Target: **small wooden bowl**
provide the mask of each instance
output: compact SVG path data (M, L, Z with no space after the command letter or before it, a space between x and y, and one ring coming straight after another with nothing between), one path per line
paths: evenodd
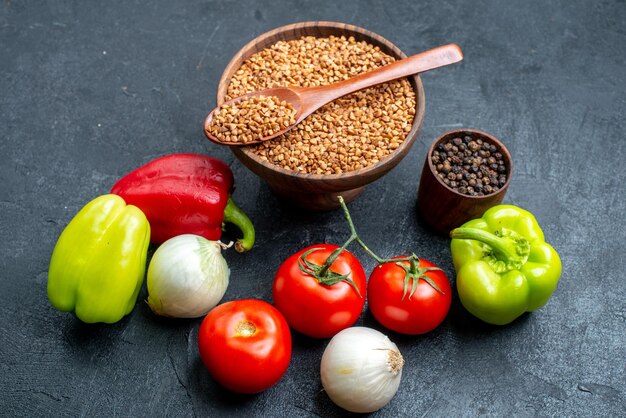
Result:
M231 151L246 167L265 180L277 196L300 207L312 210L327 210L340 207L336 196L340 195L348 202L356 198L363 190L365 185L381 177L398 164L409 151L418 134L423 122L425 110L425 96L421 80L418 75L408 78L416 94L416 112L411 129L404 141L396 150L375 164L355 171L332 175L304 174L282 168L261 159L247 147L231 147ZM407 56L390 42L377 34L355 26L334 22L314 21L283 26L261 35L244 46L232 59L224 71L220 80L217 93L217 106L221 105L225 100L226 92L232 76L250 56L282 40L287 41L297 39L304 36L327 37L332 35L337 36L352 36L358 41L365 41L380 48L384 52L400 60Z
M472 219L480 217L487 209L502 202L510 183L513 171L513 163L511 155L504 145L496 138L482 131L473 129L457 129L445 133L436 139L429 148L423 168L418 191L418 210L421 217L432 229L441 234L447 235L453 229ZM459 193L448 186L437 176L436 168L431 160L431 156L437 145L456 137L464 138L467 134L474 139L480 139L496 146L503 155L503 160L507 168L507 181L498 191L484 196L471 196Z

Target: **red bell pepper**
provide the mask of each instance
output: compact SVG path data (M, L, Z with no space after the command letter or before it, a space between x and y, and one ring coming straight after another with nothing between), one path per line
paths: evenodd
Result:
M133 171L122 178L111 188L111 193L121 196L127 203L138 207L144 212L150 224L152 232L150 240L154 243L161 243L172 237L183 234L196 234L211 240L218 240L221 236L223 222L233 223L242 231L243 236L235 245L237 252L248 251L254 245L255 233L254 228L250 220L235 204L230 196L234 181L232 172L224 162L211 157L195 154L173 154L158 158Z

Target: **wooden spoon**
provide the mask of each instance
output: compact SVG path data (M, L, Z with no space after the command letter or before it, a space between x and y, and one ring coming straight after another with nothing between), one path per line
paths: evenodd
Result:
M205 119L204 128L205 134L209 140L221 145L238 146L257 144L264 141L272 139L290 130L312 113L326 104L338 98L369 87L455 63L464 59L461 50L456 44L448 44L417 54L365 73L360 74L349 79L322 86L310 87L278 87L252 92L223 103L222 106L229 105L254 96L272 96L289 103L296 110L295 123L269 136L263 137L256 141L242 142L230 142L222 141L209 132L209 127L216 112L220 107L213 109Z

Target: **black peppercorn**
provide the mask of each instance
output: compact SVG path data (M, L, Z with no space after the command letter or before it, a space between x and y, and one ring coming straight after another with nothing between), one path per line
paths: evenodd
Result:
M503 156L498 147L488 141L481 138L474 138L469 134L462 137L457 137L437 145L431 156L431 161L436 170L438 177L450 188L462 194L474 196L482 196L496 192L507 183L506 172L507 168L503 161Z

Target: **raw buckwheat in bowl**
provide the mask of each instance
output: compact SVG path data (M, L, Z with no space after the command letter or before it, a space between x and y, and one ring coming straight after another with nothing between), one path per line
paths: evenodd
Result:
M347 201L353 200L361 193L365 185L379 178L396 166L407 153L417 137L424 118L425 98L422 84L418 75L366 89L333 101L312 114L288 133L261 144L230 148L243 164L266 181L271 189L280 197L301 207L313 210L326 210L340 206L336 198L339 194ZM359 27L333 22L305 22L281 27L257 37L242 48L229 63L220 80L217 95L217 104L250 92L278 86L319 86L346 79L406 57L398 48L384 38Z

